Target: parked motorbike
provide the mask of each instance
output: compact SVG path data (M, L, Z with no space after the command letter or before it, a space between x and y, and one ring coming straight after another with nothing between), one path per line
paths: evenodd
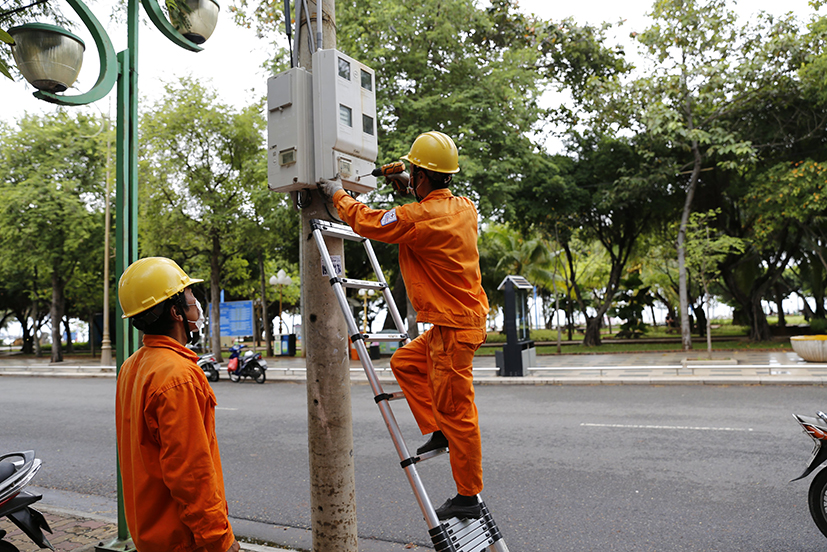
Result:
M0 456L0 517L6 517L18 527L36 544L41 548L55 549L43 534L43 530L52 532L44 516L29 505L41 500L42 496L31 493L23 489L33 478L41 466L41 461L35 457L34 451L21 451L7 454ZM0 528L0 551L7 552L19 552L16 547L3 539L7 533Z
M812 473L827 460L827 416L824 412L819 411L816 418L792 414L805 431L814 441L814 448L810 459L804 472L792 481L803 479ZM813 479L810 486L808 496L809 509L814 522L822 533L827 537L827 470L821 470Z
M219 364L212 353L208 353L200 356L197 363L203 370L209 381L214 382L219 381Z
M228 373L231 381L238 382L244 378L249 377L262 385L266 380L265 372L267 368L267 364L260 353L255 353L252 351L246 351L242 357L241 350L247 346L239 343L229 348L230 354L228 368Z

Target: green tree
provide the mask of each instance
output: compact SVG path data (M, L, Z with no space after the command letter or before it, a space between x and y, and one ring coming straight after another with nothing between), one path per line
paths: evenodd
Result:
M559 157L534 166L532 177L522 181L520 192L513 200L520 217L518 222L523 227L533 227L550 236L556 234L568 260L569 273L576 300L587 323L584 345L599 345L602 320L611 305L639 236L671 213L670 193L659 171L652 169L633 141L592 134L579 137L576 158L567 159ZM599 243L609 258L609 269L602 286L602 295L594 294L594 313L588 310L590 303L579 279L575 263L575 252L572 247L575 236L585 243Z
M503 293L496 289L507 275L521 275L534 285L541 289L551 288L555 277L552 266L553 254L550 244L538 235L525 238L516 230L504 224L493 224L482 232L480 239L480 261L483 277L483 284L493 313L502 306Z
M103 224L101 209L103 192L102 182L105 152L100 139L99 122L85 115L70 116L65 110L45 116L28 115L21 120L17 129L7 129L0 137L0 172L4 175L0 185L0 245L7 267L17 267L18 274L31 274L29 294L33 301L40 296L41 277L46 280L51 291L50 314L52 333L52 362L63 361L61 325L65 315L67 286L82 268L102 256Z
M720 276L719 266L729 254L743 252L744 246L742 239L715 232L711 224L720 214L720 210L713 210L705 213L692 213L687 228L686 259L687 267L695 273L701 282L703 293L703 301L709 313L710 289L710 284ZM712 352L710 320L706 315L706 326L707 348L710 360Z
M603 82L593 88L592 106L600 106L599 117L606 122L620 119L627 128L638 128L646 136L650 151L669 143L669 156L659 158L677 178L671 178L686 191L677 240L681 324L684 349L690 349L687 279L685 263L685 234L695 193L703 171L714 165L731 168L738 162L748 162L752 154L751 143L735 130L733 122L725 117L736 104L745 100L759 83L755 83L757 60L753 59L755 47L736 25L735 14L727 9L725 0L660 0L653 3L651 26L636 37L651 62L647 66L646 76L624 83L618 80Z
M633 79L595 78L588 81L577 110L581 123L593 129L622 129L631 136L648 173L657 172L683 202L677 241L683 346L691 346L688 321L689 290L685 264L685 234L691 209L723 208L719 225L729 225L730 233L746 239L754 217L741 200L767 169L782 160L796 160L806 145L815 146L825 127L824 109L817 106L821 84L824 30L814 22L806 34L793 16L777 19L765 15L740 26L724 0L658 0L652 4L652 25L641 34L633 34L644 49L645 75ZM741 255L733 255L722 267L725 283L749 319L752 339L767 339L769 331L760 301L780 275L798 243L795 229L788 226L786 234L777 234L784 246L771 251L746 248ZM737 280L742 284L759 275L754 285L733 289Z
M532 160L535 148L529 138L543 112L538 103L545 82L539 68L543 63L542 45L546 37L542 23L517 11L515 2L498 0L485 9L470 0L417 0L413 2L375 0L359 1L337 2L338 47L377 69L377 106L379 130L380 161L394 160L407 152L413 140L419 133L429 130L440 130L453 137L459 147L461 172L455 175L453 190L474 199L483 216L502 216L509 207L505 199Z
M264 121L257 103L237 113L219 102L214 91L197 80L188 77L166 86L166 95L143 114L140 170L142 178L140 241L142 255L161 254L175 259L197 275L209 280L210 321L217 321L221 289L235 277L246 281L250 269L242 253L264 245L255 241L260 238L261 211L254 201L257 191L266 190L265 151L263 140ZM219 324L211 323L211 350L220 357ZM284 198L272 194L266 197L276 203Z
M771 339L771 332L761 303L777 295L776 287L790 262L806 262L823 254L820 240L824 233L822 178L827 152L823 146L823 137L827 124L827 105L824 98L821 68L826 62L827 18L813 16L806 30L795 18L785 18L766 24L768 36L760 56L767 60L762 69L766 74L762 78L770 83L730 116L745 128L744 133L754 137L757 155L755 164L722 176L717 187L723 214L718 223L727 234L744 239L747 245L741 254L729 256L722 265L722 281L744 315L753 340Z

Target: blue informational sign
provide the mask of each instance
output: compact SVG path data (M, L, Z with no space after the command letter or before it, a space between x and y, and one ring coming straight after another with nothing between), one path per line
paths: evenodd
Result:
M253 325L253 300L246 301L219 302L220 332L222 336L251 336L254 334Z

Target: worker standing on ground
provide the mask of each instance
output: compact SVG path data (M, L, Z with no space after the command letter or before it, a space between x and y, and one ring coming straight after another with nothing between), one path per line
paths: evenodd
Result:
M485 325L489 308L487 297L482 287L477 244L477 210L468 198L454 196L448 188L454 174L459 171L457 148L450 137L440 132L428 132L419 136L403 159L411 164L409 190L418 201L385 211L372 209L350 197L337 180L320 182L322 189L333 201L341 217L357 233L369 239L399 244L399 263L410 300L417 313L417 322L433 324L429 330L395 352L391 360L391 366L423 435L431 434L429 440L416 451L418 455L449 446L451 467L458 494L435 510L439 519L480 517L481 509L477 496L483 488L480 433L473 386L472 363L475 352L486 339Z
M128 527L137 549L143 552L238 552L239 547L229 523L221 464L215 429L215 395L197 363L198 356L184 345L197 339L203 325L203 312L189 286L203 280L191 279L173 260L157 257L140 259L128 267L119 281L118 298L125 318L130 318L134 327L144 332L143 346L123 363L118 375L116 397L116 421L118 452L123 485L124 508Z

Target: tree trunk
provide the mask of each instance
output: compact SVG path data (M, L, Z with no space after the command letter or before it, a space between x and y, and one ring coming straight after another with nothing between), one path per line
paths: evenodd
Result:
M221 273L220 262L220 255L221 249L219 240L217 236L212 236L212 251L210 257L210 294L211 298L210 315L210 337L211 349L218 362L222 362L221 349L220 320L220 279Z
M67 337L67 346L66 350L67 354L74 354L74 347L73 343L69 317L64 315L64 320L63 322L65 330L65 333Z
M807 299L801 294L802 304L803 302L802 312L805 318L805 321L809 321L814 318L814 314L808 303Z
M688 351L692 349L691 332L689 316L688 286L685 253L686 232L692 204L702 164L702 158L697 141L693 141L692 149L694 157L693 168L685 201L677 241L677 247L679 274L680 323L681 327L682 346L684 351ZM692 128L691 117L690 119L690 128Z
M42 351L40 333L40 329L41 325L39 309L37 298L35 298L33 309L33 315L32 336L34 347L35 356L38 358L42 357Z
M703 306L703 300L698 308L693 307L693 311L695 312L697 320L696 323L696 328L700 337L704 337L706 332L707 324L707 318Z
M22 333L22 345L21 352L25 354L32 354L34 351L34 342L32 330L34 327L29 325L29 321L28 310L24 312L15 312L15 317L20 325Z
M765 313L761 304L761 295L757 294L753 294L749 315L750 321L750 332L749 336L752 341L770 341L772 338L772 333Z
M260 251L258 254L262 303L262 315L265 335L266 347L266 356L271 357L273 356L273 343L270 318L268 311L268 303L266 299L265 274L264 271L263 255Z
M50 312L52 336L51 363L63 362L61 326L65 307L64 294L65 283L59 275L57 270L54 270L52 276L52 298Z
M90 312L89 317L89 329L88 333L89 337L89 342L91 358L95 357L94 332L94 314Z
M783 296L780 285L777 283L773 286L774 288L776 304L778 311L778 321L777 326L782 328L786 326L785 314L783 308Z
M602 345L601 344L600 330L602 326L602 316L597 316L593 317L588 317L587 320L586 329L583 342L583 345L589 347Z

